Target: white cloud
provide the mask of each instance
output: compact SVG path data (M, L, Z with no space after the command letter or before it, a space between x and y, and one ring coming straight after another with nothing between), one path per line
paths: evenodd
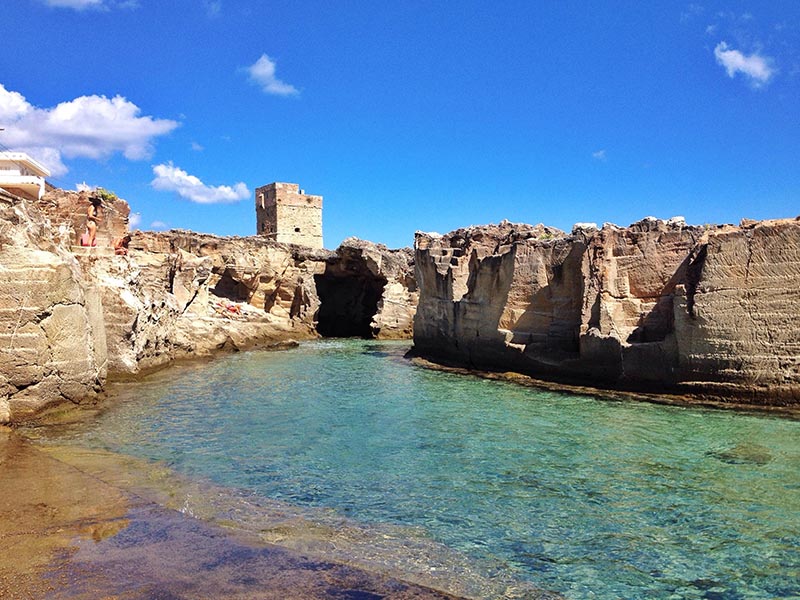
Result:
M205 149L202 145L195 141L191 141L191 149L197 152L201 152Z
M606 151L605 149L601 149L592 153L592 157L597 160L600 161L605 161L607 157L606 155Z
M127 9L135 9L140 7L139 0L41 0L47 5L52 7L73 9L77 11L83 11L89 9L94 9L106 11L112 8Z
M0 121L6 123L14 119L18 119L26 115L33 108L19 92L9 91L0 83Z
M714 48L714 54L718 63L725 68L729 77L733 78L738 71L749 78L751 84L755 87L760 87L769 81L777 71L772 65L772 59L755 53L746 56L738 50L730 49L727 43L723 41Z
M169 228L169 224L159 220L155 220L157 221L153 221L150 225L150 228L156 230L164 230Z
M198 178L175 166L170 162L153 166L153 171L156 177L151 183L152 187L158 190L175 192L182 197L194 202L202 204L227 203L235 202L249 197L250 193L246 185L240 182L232 186L223 185L217 186L209 186L205 184Z
M134 228L138 227L141 223L142 219L141 213L135 212L131 212L129 215L129 227Z
M150 116L140 116L140 108L120 95L110 99L104 96L82 96L51 108L39 108L32 105L18 92L9 91L0 83L0 116L6 129L3 135L3 143L13 149L27 152L38 159L51 170L53 176L58 177L69 171L61 158L77 158L104 159L118 151L131 160L147 159L153 153L153 140L174 130L180 123L166 119L156 119Z
M103 7L103 0L44 0L45 4L55 7L71 8L77 10L83 10L89 8L99 8Z
M94 186L87 184L84 180L84 182L76 184L76 191L80 192L85 191L90 191L94 190L96 186Z
M276 68L276 63L265 54L261 54L263 55L252 65L246 68L251 81L259 85L266 94L286 96L299 94L299 91L292 85L284 82L276 78L275 74Z

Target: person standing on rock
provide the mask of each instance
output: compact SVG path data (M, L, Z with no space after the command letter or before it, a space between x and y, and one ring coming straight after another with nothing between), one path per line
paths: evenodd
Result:
M99 223L100 211L102 204L102 199L96 196L89 197L90 204L87 211L87 223L86 227L88 236L84 245L92 247L96 246L96 240L97 228Z

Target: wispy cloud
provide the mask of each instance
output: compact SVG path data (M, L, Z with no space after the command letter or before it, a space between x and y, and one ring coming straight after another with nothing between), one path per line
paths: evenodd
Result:
M103 11L115 8L124 9L134 9L140 7L139 0L41 0L47 5L52 7L72 9L78 11L83 11L89 9L99 10Z
M129 215L129 224L128 222L130 228L134 228L138 227L141 223L142 219L142 215L138 212L131 212Z
M104 6L104 0L43 0L45 4L53 7L68 8L79 10L84 10L90 8L100 8Z
M208 17L213 18L217 17L221 14L222 4L221 0L207 0L205 3L206 12Z
M605 149L601 149L592 153L592 157L596 160L601 161L603 162L607 160L606 150Z
M148 158L152 154L154 140L174 130L180 124L176 121L140 115L140 108L120 95L109 99L105 96L82 96L49 108L39 108L29 103L21 93L8 90L0 83L0 118L6 129L3 136L3 143L12 148L27 152L41 161L50 169L54 177L59 177L68 171L62 157L77 158L104 159L119 151L129 160L140 160Z
M691 20L695 17L701 15L705 10L703 6L695 3L690 3L681 13L680 18L681 22L686 22Z
M169 224L165 222L158 220L154 220L156 221L151 222L150 227L151 229L158 230L165 230L169 228Z
M170 162L153 166L153 171L156 176L151 183L152 187L158 190L175 192L180 196L194 202L202 204L229 203L235 202L249 197L250 193L246 185L242 181L231 186L226 185L212 186L206 185L197 177L189 174Z
M192 141L190 146L192 150L197 152L201 152L205 149L202 145L195 141Z
M246 68L251 81L260 86L265 93L273 95L287 96L299 94L299 90L292 85L284 82L277 78L275 74L276 70L276 63L265 54L261 54L263 55L252 65Z
M770 57L762 56L757 53L746 55L738 50L730 48L726 42L722 41L715 47L714 52L717 63L724 67L729 77L733 78L738 72L748 78L751 85L757 88L766 84L778 71L772 66L773 62Z

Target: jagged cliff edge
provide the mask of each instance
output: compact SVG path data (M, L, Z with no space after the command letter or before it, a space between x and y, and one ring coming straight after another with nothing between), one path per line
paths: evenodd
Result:
M465 228L445 235L417 233L415 243L417 281L420 297L414 328L415 353L437 361L480 369L515 371L547 380L640 391L691 394L741 403L797 406L800 398L800 217L781 220L744 222L739 226L688 227L681 218L668 221L647 218L624 229L607 223L602 228L577 226L570 235L547 227L509 224Z
M185 231L135 232L129 256L113 256L111 240L127 231L128 205L118 199L106 214L98 249L83 249L72 246L83 224L86 199L77 193L53 189L37 204L0 192L0 422L22 421L59 402L83 402L101 392L108 378L134 375L180 358L328 335L356 335L408 339L413 331L416 353L434 360L476 368L519 372L558 382L655 392L687 393L754 404L797 406L800 394L800 219L750 222L738 226L691 227L679 220L645 219L628 227L578 227L569 235L554 228L507 223L458 230L446 235L417 233L414 253L349 238L334 252L276 243L259 237L227 238Z

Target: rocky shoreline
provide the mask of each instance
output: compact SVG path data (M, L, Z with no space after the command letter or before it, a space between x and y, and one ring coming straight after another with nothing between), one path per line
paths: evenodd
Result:
M647 218L629 227L582 225L567 234L551 228L508 223L463 229L445 235L417 233L415 258L420 298L414 326L415 354L434 361L486 371L511 371L556 383L649 393L686 395L725 405L797 406L800 402L800 331L795 320L800 311L800 218L707 227L687 226L681 218L668 221Z
M87 195L52 188L37 203L0 191L0 423L20 423L60 403L91 403L112 379L133 379L178 360L208 357L213 353L274 346L322 336L352 336L414 340L414 354L431 361L476 370L518 373L557 385L574 385L650 394L669 394L723 406L800 406L800 330L794 321L800 312L800 218L715 226L689 226L681 219L645 219L630 226L579 224L568 234L555 228L508 223L461 229L444 235L417 232L414 249L395 250L351 237L334 251L283 244L260 237L223 237L180 230L133 233L127 254L115 255L111 243L129 231L127 202L116 198L104 212L96 249L73 246L84 223Z
M111 242L128 231L129 206L119 198L104 211L97 248L73 246L83 225L87 196L53 189L36 203L0 191L0 404L0 423L22 422L59 403L90 403L111 379L135 377L180 359L204 357L219 352L278 345L325 334L374 336L381 339L410 338L416 300L411 249L395 250L353 238L345 241L337 251L317 250L273 242L262 237L229 238L177 230L166 232L133 232L127 255L115 255Z

